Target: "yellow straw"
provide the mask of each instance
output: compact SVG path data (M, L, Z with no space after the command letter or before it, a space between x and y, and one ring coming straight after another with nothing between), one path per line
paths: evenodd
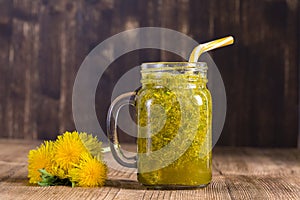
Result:
M229 37L226 37L209 42L202 44L199 45L194 48L189 58L189 62L197 62L200 57L202 53L218 48L229 45L233 44L234 40L235 39L231 36L227 36Z

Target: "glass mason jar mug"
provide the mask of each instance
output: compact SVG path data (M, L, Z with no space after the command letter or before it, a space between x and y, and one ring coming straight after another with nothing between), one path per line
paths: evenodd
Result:
M138 173L138 181L144 185L149 187L160 188L178 188L203 187L210 183L212 174L211 164L212 158L212 135L211 131L212 117L212 104L211 95L207 87L207 67L206 63L200 62L193 63L185 62L159 62L155 63L143 63L141 66L142 82L142 88L136 92L129 92L118 97L112 104L109 110L107 121L108 134L111 141L111 148L114 158L122 165L129 167L137 167ZM132 157L128 157L123 154L120 148L117 135L117 126L116 122L120 108L127 104L129 104L136 107L137 123L138 127L137 148L137 156Z

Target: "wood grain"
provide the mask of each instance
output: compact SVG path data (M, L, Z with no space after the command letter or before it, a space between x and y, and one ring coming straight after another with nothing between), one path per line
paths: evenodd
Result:
M300 199L300 152L296 149L274 149L219 147L214 149L213 156L213 179L210 185L202 189L186 190L148 190L136 181L136 174L129 171L126 173L109 168L109 177L104 187L98 188L75 188L59 186L51 187L41 187L29 185L26 177L27 173L27 154L29 150L39 145L40 141L16 140L2 140L0 142L0 199L105 199L192 199ZM134 148L132 145L128 147Z
M76 74L85 56L97 45L109 37L122 31L139 27L152 26L169 28L185 33L199 42L204 42L227 35L234 35L235 45L211 53L221 73L227 91L227 116L223 132L218 144L236 146L287 147L296 147L299 140L299 70L300 25L299 21L300 3L296 0L279 0L243 1L239 0L217 1L194 0L160 1L121 0L109 1L82 0L76 1L67 0L39 1L2 0L0 5L0 125L2 138L53 139L62 132L75 129L72 114L72 89ZM105 121L112 89L119 78L131 68L145 61L168 61L181 60L176 55L160 50L146 49L128 53L122 56L111 65L100 80L95 101L100 125L105 130ZM124 142L135 140L122 133Z

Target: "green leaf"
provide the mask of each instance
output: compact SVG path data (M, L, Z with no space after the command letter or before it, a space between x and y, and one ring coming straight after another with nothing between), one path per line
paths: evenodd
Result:
M69 186L71 185L71 181L70 180L66 178L67 179L60 179L60 178L49 173L44 169L41 169L37 170L41 173L41 177L42 179L39 183L38 181L38 185L43 186L53 186L58 185Z

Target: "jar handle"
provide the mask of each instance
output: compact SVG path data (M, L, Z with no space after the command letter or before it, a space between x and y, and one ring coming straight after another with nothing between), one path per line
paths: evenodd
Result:
M121 149L121 146L118 139L117 126L117 122L120 109L124 106L129 105L136 107L135 106L135 102L132 97L136 97L136 92L129 92L123 94L119 96L112 102L108 111L107 119L106 124L107 122L107 131L108 137L110 141L110 147L113 156L116 161L123 166L130 168L136 168L137 166L136 158L137 156L136 155L131 157L126 156Z

